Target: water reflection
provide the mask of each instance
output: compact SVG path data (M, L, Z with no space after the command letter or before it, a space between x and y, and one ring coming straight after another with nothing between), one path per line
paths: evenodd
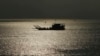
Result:
M33 25L41 23L42 22L0 22L0 55L12 55L12 56L16 55L21 56L26 56L24 55L29 56L31 55L36 56L99 56L100 48L99 49L100 45L99 43L100 41L100 34L99 23L93 24L95 23L83 23L79 24L74 22L73 24L71 20L70 22L65 23L67 27L65 28L68 28L64 31L52 31L54 30L50 31L49 30L47 31L39 31L35 29L31 28L33 27ZM50 23L49 23L44 26L46 26L50 25ZM39 25L44 25L42 24L41 24Z

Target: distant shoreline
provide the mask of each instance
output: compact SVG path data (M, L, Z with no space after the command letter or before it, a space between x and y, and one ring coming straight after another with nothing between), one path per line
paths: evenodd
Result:
M47 20L52 20L56 21L54 20L59 21L61 20L62 22L62 20L68 22L78 22L83 23L81 22L88 23L90 22L94 23L92 22L96 23L100 23L100 19L66 19L62 18L64 19L61 19L57 18L59 19L55 18L28 18L30 19L24 18L26 19L0 19L0 22L32 22L41 21L45 21L43 20L50 22Z
M30 21L30 22L35 20L31 19L0 19L0 22L23 22Z
M43 20L54 20L58 18L29 18L30 19L24 18L26 19L0 19L0 22L31 22ZM73 20L75 19L70 19ZM63 20L62 18L61 20ZM59 20L60 19L58 19L58 20ZM68 20L69 20L69 19L68 18Z

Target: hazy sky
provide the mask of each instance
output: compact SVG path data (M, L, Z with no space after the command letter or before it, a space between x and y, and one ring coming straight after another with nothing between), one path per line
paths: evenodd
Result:
M100 0L0 0L0 18L84 18L82 19L87 18L100 18Z

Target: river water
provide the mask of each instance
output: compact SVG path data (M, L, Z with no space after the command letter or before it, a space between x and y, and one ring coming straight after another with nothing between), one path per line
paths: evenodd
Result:
M100 56L99 51L100 53L100 27L99 23L100 24L98 20L97 21L95 20L68 20L62 19L64 20L59 20L55 23L59 22L60 23L64 23L66 27L66 30L57 30L59 31L53 30L43 30L41 31L34 28L34 25L40 25L42 27L47 27L51 26L54 22L54 20L46 20L47 22L44 23L45 20L40 21L42 20L33 21L29 22L30 21L26 22L27 21L23 22L18 21L16 22L0 22L0 55L5 55L9 56L7 55L18 56L26 56L24 55L29 56Z

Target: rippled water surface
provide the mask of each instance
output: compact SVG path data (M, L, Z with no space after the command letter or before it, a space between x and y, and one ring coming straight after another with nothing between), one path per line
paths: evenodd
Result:
M58 22L63 23L65 24L66 28L66 30L58 30L60 31L52 30L46 30L40 31L34 28L34 25L39 25L43 27L47 27L51 26L54 21L52 20L46 20L48 21L44 23L44 20L42 21L37 20L39 21L29 22L0 22L0 55L14 55L12 56L16 55L21 56L27 55L26 56L34 55L32 56L100 56L99 51L100 53L100 28L99 23L100 25L99 21L90 20L92 21L86 20L75 20L77 21L71 20L58 20Z

